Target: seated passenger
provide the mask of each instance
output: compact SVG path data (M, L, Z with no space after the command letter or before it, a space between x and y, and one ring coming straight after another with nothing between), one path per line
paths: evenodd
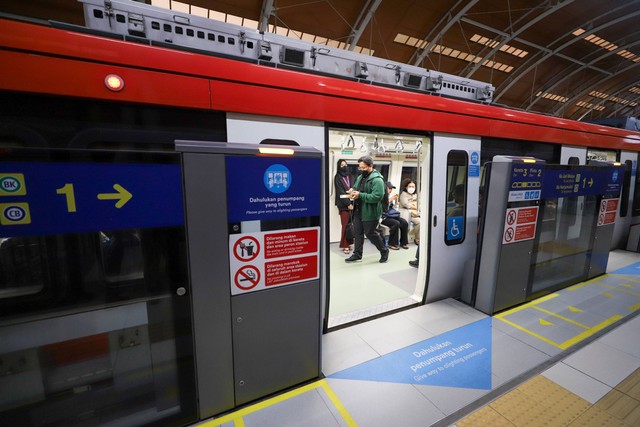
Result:
M455 206L448 208L447 218L455 217L460 216L464 216L465 210L464 212L465 198L465 184L457 184L454 190L454 198Z
M394 250L398 250L400 246L404 249L408 249L408 224L406 220L400 216L400 212L395 208L398 194L391 196L392 191L396 188L389 180L386 184L386 191L382 201L382 219L381 223L389 228L389 233L388 248Z
M408 214L408 218L407 221L414 225L409 233L413 235L413 240L416 245L419 244L420 228L420 213L418 209L416 189L416 184L412 179L407 178L402 181L401 189L401 193L399 197L399 202L400 208L404 209Z

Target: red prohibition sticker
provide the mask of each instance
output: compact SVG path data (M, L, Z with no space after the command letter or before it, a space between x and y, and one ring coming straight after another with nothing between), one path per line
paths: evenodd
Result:
M252 289L257 286L260 281L260 271L256 267L252 266L244 266L237 271L234 278L234 282L237 287L243 291L247 291Z

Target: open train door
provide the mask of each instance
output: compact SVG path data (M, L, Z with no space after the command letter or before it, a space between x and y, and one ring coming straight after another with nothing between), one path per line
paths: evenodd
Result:
M428 261L428 282L425 302L431 302L460 295L465 268L472 268L476 249L480 176L480 153L481 141L479 137L435 133L433 138L431 164L432 199L430 224L431 229L428 252L421 248L421 257Z

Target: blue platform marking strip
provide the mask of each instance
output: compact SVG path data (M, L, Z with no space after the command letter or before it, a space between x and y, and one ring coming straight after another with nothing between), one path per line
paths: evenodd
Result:
M613 274L626 275L640 275L640 262L639 262L617 270L612 273Z
M491 318L487 318L412 345L329 376L328 378L387 382L491 390L492 359L491 342Z

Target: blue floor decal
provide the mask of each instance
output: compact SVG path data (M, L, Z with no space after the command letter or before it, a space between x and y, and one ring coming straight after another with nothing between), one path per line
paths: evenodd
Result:
M640 262L638 263L632 264L623 268L617 270L612 273L613 274L630 275L640 275Z
M404 348L329 376L329 378L388 382L491 390L492 359L491 354L491 318L487 318Z

